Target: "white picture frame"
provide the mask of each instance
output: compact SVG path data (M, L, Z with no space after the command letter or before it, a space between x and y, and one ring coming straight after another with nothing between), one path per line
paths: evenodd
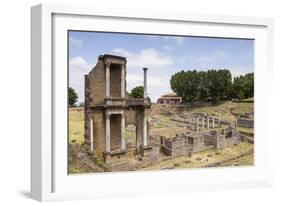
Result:
M267 18L226 16L218 15L209 15L178 13L164 13L147 11L117 10L106 8L95 8L84 6L77 6L50 4L41 4L31 8L31 48L32 52L31 69L32 77L31 92L32 96L31 103L32 112L31 119L31 197L37 200L45 201L121 196L127 195L175 192L203 191L246 188L251 187L267 187L273 185L273 135L270 131L267 110L270 106L270 90L273 86L270 80L273 76L273 21ZM67 175L67 158L66 115L67 73L66 61L67 51L66 31L70 29L159 34L187 35L238 38L255 38L255 163L254 167L200 169L165 171L137 172L129 172L83 175ZM264 89L265 84L268 90Z

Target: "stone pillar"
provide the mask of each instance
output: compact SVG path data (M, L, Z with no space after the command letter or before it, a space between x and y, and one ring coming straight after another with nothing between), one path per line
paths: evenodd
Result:
M91 118L90 123L90 150L93 151L94 149L93 133L93 118Z
M215 117L212 117L212 128L215 128Z
M145 115L144 113L143 124L143 145L144 147L147 146L147 120Z
M205 128L205 119L203 115L202 120L202 130L206 129Z
M120 115L122 115L121 118L121 150L126 150L126 146L125 135L125 114L124 112Z
M144 74L144 99L147 99L147 72L148 68L143 68Z
M196 117L196 131L199 131L199 119L200 118Z
M122 64L121 73L121 98L125 98L125 64Z
M219 114L218 121L219 126L221 122L221 114Z
M207 129L209 129L209 116L207 116Z
M104 136L106 136L105 143L105 149L106 153L109 153L110 151L110 114L106 114L106 132L105 130L106 135Z
M109 98L110 96L110 63L106 63L106 97Z

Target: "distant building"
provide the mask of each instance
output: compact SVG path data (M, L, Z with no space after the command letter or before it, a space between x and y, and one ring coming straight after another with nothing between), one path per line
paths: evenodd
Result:
M182 98L178 96L174 93L169 93L171 94L166 94L160 97L157 101L158 104L180 104L182 100Z

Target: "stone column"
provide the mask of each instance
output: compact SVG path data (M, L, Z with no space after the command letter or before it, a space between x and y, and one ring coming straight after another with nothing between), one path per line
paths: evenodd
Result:
M221 114L219 114L218 121L219 126L221 122Z
M105 143L105 150L108 154L110 151L110 114L106 114L106 132L105 130L106 135L104 136L106 136Z
M93 134L93 119L91 116L90 125L90 148L92 152L94 149Z
M145 115L144 113L143 124L143 145L144 147L147 146L147 120Z
M209 129L209 116L207 116L207 129Z
M126 150L126 146L125 135L125 114L124 111L121 115L121 150Z
M122 64L121 73L121 98L125 98L125 64Z
M144 99L148 98L147 97L147 72L148 68L143 68L144 74Z
M199 131L199 119L200 118L196 117L196 131Z
M202 130L204 130L205 126L205 119L203 115L202 120Z
M212 128L215 128L215 117L212 117Z
M110 63L106 63L106 97L109 98L110 96Z

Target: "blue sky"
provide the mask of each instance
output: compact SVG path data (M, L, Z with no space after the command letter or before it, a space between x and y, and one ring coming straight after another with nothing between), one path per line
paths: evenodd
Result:
M254 71L253 54L254 40L217 38L195 37L163 36L131 34L92 32L83 32L71 31L69 34L69 85L77 91L79 98L79 102L84 101L84 74L86 74L93 68L97 61L98 56L102 54L114 54L123 56L127 58L127 91L129 91L134 87L143 84L143 67L148 67L148 94L154 102L163 94L171 92L169 82L171 75L182 70L188 70L229 69L233 77Z

